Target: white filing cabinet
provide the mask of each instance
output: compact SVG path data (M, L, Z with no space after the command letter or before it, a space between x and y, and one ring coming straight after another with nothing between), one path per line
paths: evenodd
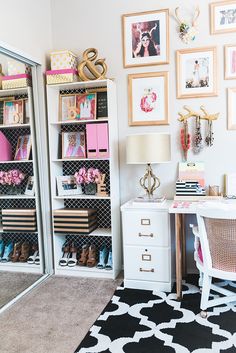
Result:
M172 275L173 271L172 260L171 242L170 219L168 210L169 208L168 200L161 204L147 203L135 203L130 201L121 206L122 216L123 239L124 261L124 283L125 287L132 288L167 291L171 291L172 287Z

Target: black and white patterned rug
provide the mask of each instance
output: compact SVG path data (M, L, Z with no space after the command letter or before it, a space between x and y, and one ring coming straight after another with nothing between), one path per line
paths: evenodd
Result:
M194 352L195 353L236 353L236 303L219 306L208 310L208 315L207 319L203 319L199 314L200 293L197 284L197 277L192 276L183 287L183 301L179 303L176 299L175 288L173 288L173 293L165 293L157 291L149 291L129 289L118 287L111 300L85 337L77 349L75 353L184 353ZM232 284L236 289L236 284Z

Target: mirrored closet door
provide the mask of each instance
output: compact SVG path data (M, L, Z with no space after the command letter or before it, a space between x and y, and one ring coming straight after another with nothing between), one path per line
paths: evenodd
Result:
M39 133L36 133L36 125L34 107L39 102L34 102L35 92L32 83L32 73L35 73L35 68L27 63L12 58L4 54L0 53L1 70L0 75L0 198L0 210L1 214L0 231L0 309L16 298L27 289L31 287L41 279L48 270L48 265L45 272L44 250L47 246L44 246L45 240L43 235L45 228L42 217L42 201L43 197L42 180L40 183L39 158L43 159L38 148L41 143Z

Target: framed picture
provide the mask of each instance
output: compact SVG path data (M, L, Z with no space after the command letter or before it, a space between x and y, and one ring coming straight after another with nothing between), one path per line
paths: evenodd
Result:
M141 66L149 65L166 64L169 62L169 10L167 9L138 13L126 14L122 16L123 34L123 63L124 67Z
M34 178L33 176L29 176L26 187L25 191L25 195L32 196L36 195L35 194L35 187Z
M190 49L177 50L177 98L192 98L210 96L217 96L217 72L216 51L216 47L208 47L204 48Z
M61 121L85 120L92 120L96 118L96 93L88 93L84 94L80 94L62 95L61 94L60 99L59 117Z
M168 120L168 72L157 72L153 73L132 74L128 75L128 83L129 105L129 126L161 125L165 125L169 124Z
M235 79L236 77L236 44L234 45L226 45L225 48L225 79Z
M24 122L24 100L22 99L20 100L18 100L4 101L3 123L5 125L23 124Z
M57 184L58 196L75 195L82 194L82 186L77 184L75 179L74 176L58 176L57 179Z
M59 117L61 121L68 121L75 120L76 118L77 113L76 110L76 95L74 94L70 95L60 95L60 109L59 107L60 112Z
M228 88L228 130L236 130L236 87L234 88Z
M98 88L91 88L86 90L87 93L96 93L96 119L101 119L108 118L108 111L107 92L107 88L105 87L102 87Z
M211 34L217 34L231 32L235 32L236 30L236 0L227 0L229 1L225 1L215 2L210 4L211 24Z
M86 158L85 134L84 132L83 132L62 132L62 157L63 159L76 158Z
M31 148L32 144L31 139L31 135L21 135L23 136L19 136L18 138L14 160L28 160L30 156Z

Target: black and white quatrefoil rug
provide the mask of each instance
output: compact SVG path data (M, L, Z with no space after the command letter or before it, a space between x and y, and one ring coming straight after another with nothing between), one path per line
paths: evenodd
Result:
M236 353L236 303L219 306L208 310L208 315L207 319L201 318L199 314L200 293L196 283L197 278L192 277L183 287L183 302L178 302L173 288L173 293L165 293L157 291L149 291L129 289L118 287L111 300L85 337L77 349L75 353L183 353L193 352L196 353ZM232 285L236 288L236 283Z

